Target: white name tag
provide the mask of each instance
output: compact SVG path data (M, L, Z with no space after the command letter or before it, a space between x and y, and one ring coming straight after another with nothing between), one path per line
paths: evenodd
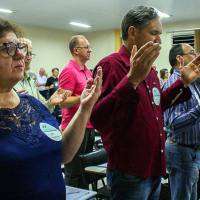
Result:
M157 106L160 105L160 93L158 89L159 88L154 87L152 90L153 96L153 100L154 102Z
M55 141L61 141L62 139L62 135L60 131L54 127L46 123L40 123L40 128L41 130L46 136Z

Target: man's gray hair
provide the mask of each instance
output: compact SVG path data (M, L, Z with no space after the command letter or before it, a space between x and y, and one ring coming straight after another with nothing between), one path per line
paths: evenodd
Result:
M81 35L76 35L72 36L69 42L69 49L71 53L72 54L73 54L74 48L78 46L79 42L79 41L80 38L84 38L85 40L85 36Z
M128 11L128 12L124 17L122 21L121 28L122 34L122 38L123 40L127 40L128 34L128 30L130 26L133 26L137 28L142 28L148 25L149 21L150 21L158 17L158 14L155 8L152 7L138 6L134 8Z

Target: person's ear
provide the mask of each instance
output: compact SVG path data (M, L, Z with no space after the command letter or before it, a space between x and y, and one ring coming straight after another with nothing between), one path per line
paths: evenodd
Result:
M178 65L183 66L184 64L184 60L183 56L179 55L177 55L176 58Z
M179 63L184 59L181 55L177 55L176 58L177 62Z
M130 26L128 29L128 38L135 40L133 39L135 39L136 31L137 31L135 27L134 26Z
M76 56L78 53L78 48L74 48L73 52Z

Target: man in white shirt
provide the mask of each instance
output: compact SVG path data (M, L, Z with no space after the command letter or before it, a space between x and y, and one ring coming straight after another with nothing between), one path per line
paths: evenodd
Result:
M39 74L37 76L36 86L38 87L39 92L46 100L49 99L48 89L46 89L45 85L46 87L47 78L46 73L44 68L40 68L39 70Z

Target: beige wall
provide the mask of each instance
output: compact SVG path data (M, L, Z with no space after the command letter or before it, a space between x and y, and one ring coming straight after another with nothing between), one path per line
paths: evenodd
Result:
M32 71L36 72L41 67L45 67L49 73L52 67L57 67L62 68L65 64L71 57L71 56L68 50L67 43L72 35L77 33L66 32L61 30L50 29L35 27L25 27L24 29L27 37L31 39L33 43L33 50L36 55L32 62ZM107 30L107 31L84 33L84 35L87 37L91 44L93 52L92 51L91 60L87 64L89 68L93 68L101 58L115 51L115 35L114 30ZM195 28L200 28L200 21L192 21L188 22L184 22L172 24L168 24L163 26L163 33L161 37L162 41L162 47L161 52L159 57L155 63L159 69L168 67L170 68L168 61L168 54L171 47L172 42L171 38L173 34L168 32L176 30L181 30Z
M68 49L68 42L71 36L77 33L66 32L61 30L50 29L37 27L29 27L25 26L27 27L23 27L26 37L32 40L33 52L37 55L33 59L31 65L31 71L37 72L40 67L45 67L49 75L51 70L54 67L59 67L61 70L65 64L71 57L71 55ZM94 68L98 61L105 56L113 52L115 48L115 39L113 30L107 30L109 31L96 32L86 33L82 34L87 37L90 42L93 51L91 55L91 60L87 64L89 68Z
M168 56L170 48L171 48L172 42L171 34L165 32L165 28L163 31L163 34L161 36L161 41L162 41L160 54L156 61L155 60L155 64L156 66L158 71L163 68L170 68L168 60Z
M170 68L169 62L168 61L168 57L169 51L172 45L172 35L174 34L178 34L178 32L172 33L173 31L182 30L191 29L200 28L200 21L188 21L184 22L181 22L177 23L167 24L163 26L163 33L161 37L162 41L162 43L161 48L162 46L161 52L159 57L156 61L155 63L156 63L158 70L162 68Z
M93 52L90 63L88 62L90 67L92 67L103 57L115 51L115 39L114 30L108 30L110 31L97 32L89 33L85 34L88 39L90 42L93 48ZM167 24L163 26L163 33L161 36L162 42L161 46L162 48L158 59L156 60L155 64L157 67L158 71L163 68L168 68L170 69L168 58L169 51L171 47L172 43L172 31L190 29L199 28L200 26L200 22L198 21L190 21L186 22L182 22L170 24Z
M33 50L33 51L36 55L33 59L31 65L31 70L35 72L38 72L39 67L44 67L47 69L48 75L52 74L50 72L53 67L56 67L63 68L63 67L68 59L70 58L70 54L67 47L67 42L72 35L72 33L67 32L60 30L51 29L36 27L24 27L25 36L30 39L32 40Z
M115 37L114 32L113 30L109 30L107 31L95 32L83 34L86 36L90 43L92 47L93 52L92 52L90 61L86 64L90 67L88 68L94 68L96 64L97 64L99 60L113 52L114 52L115 48Z

